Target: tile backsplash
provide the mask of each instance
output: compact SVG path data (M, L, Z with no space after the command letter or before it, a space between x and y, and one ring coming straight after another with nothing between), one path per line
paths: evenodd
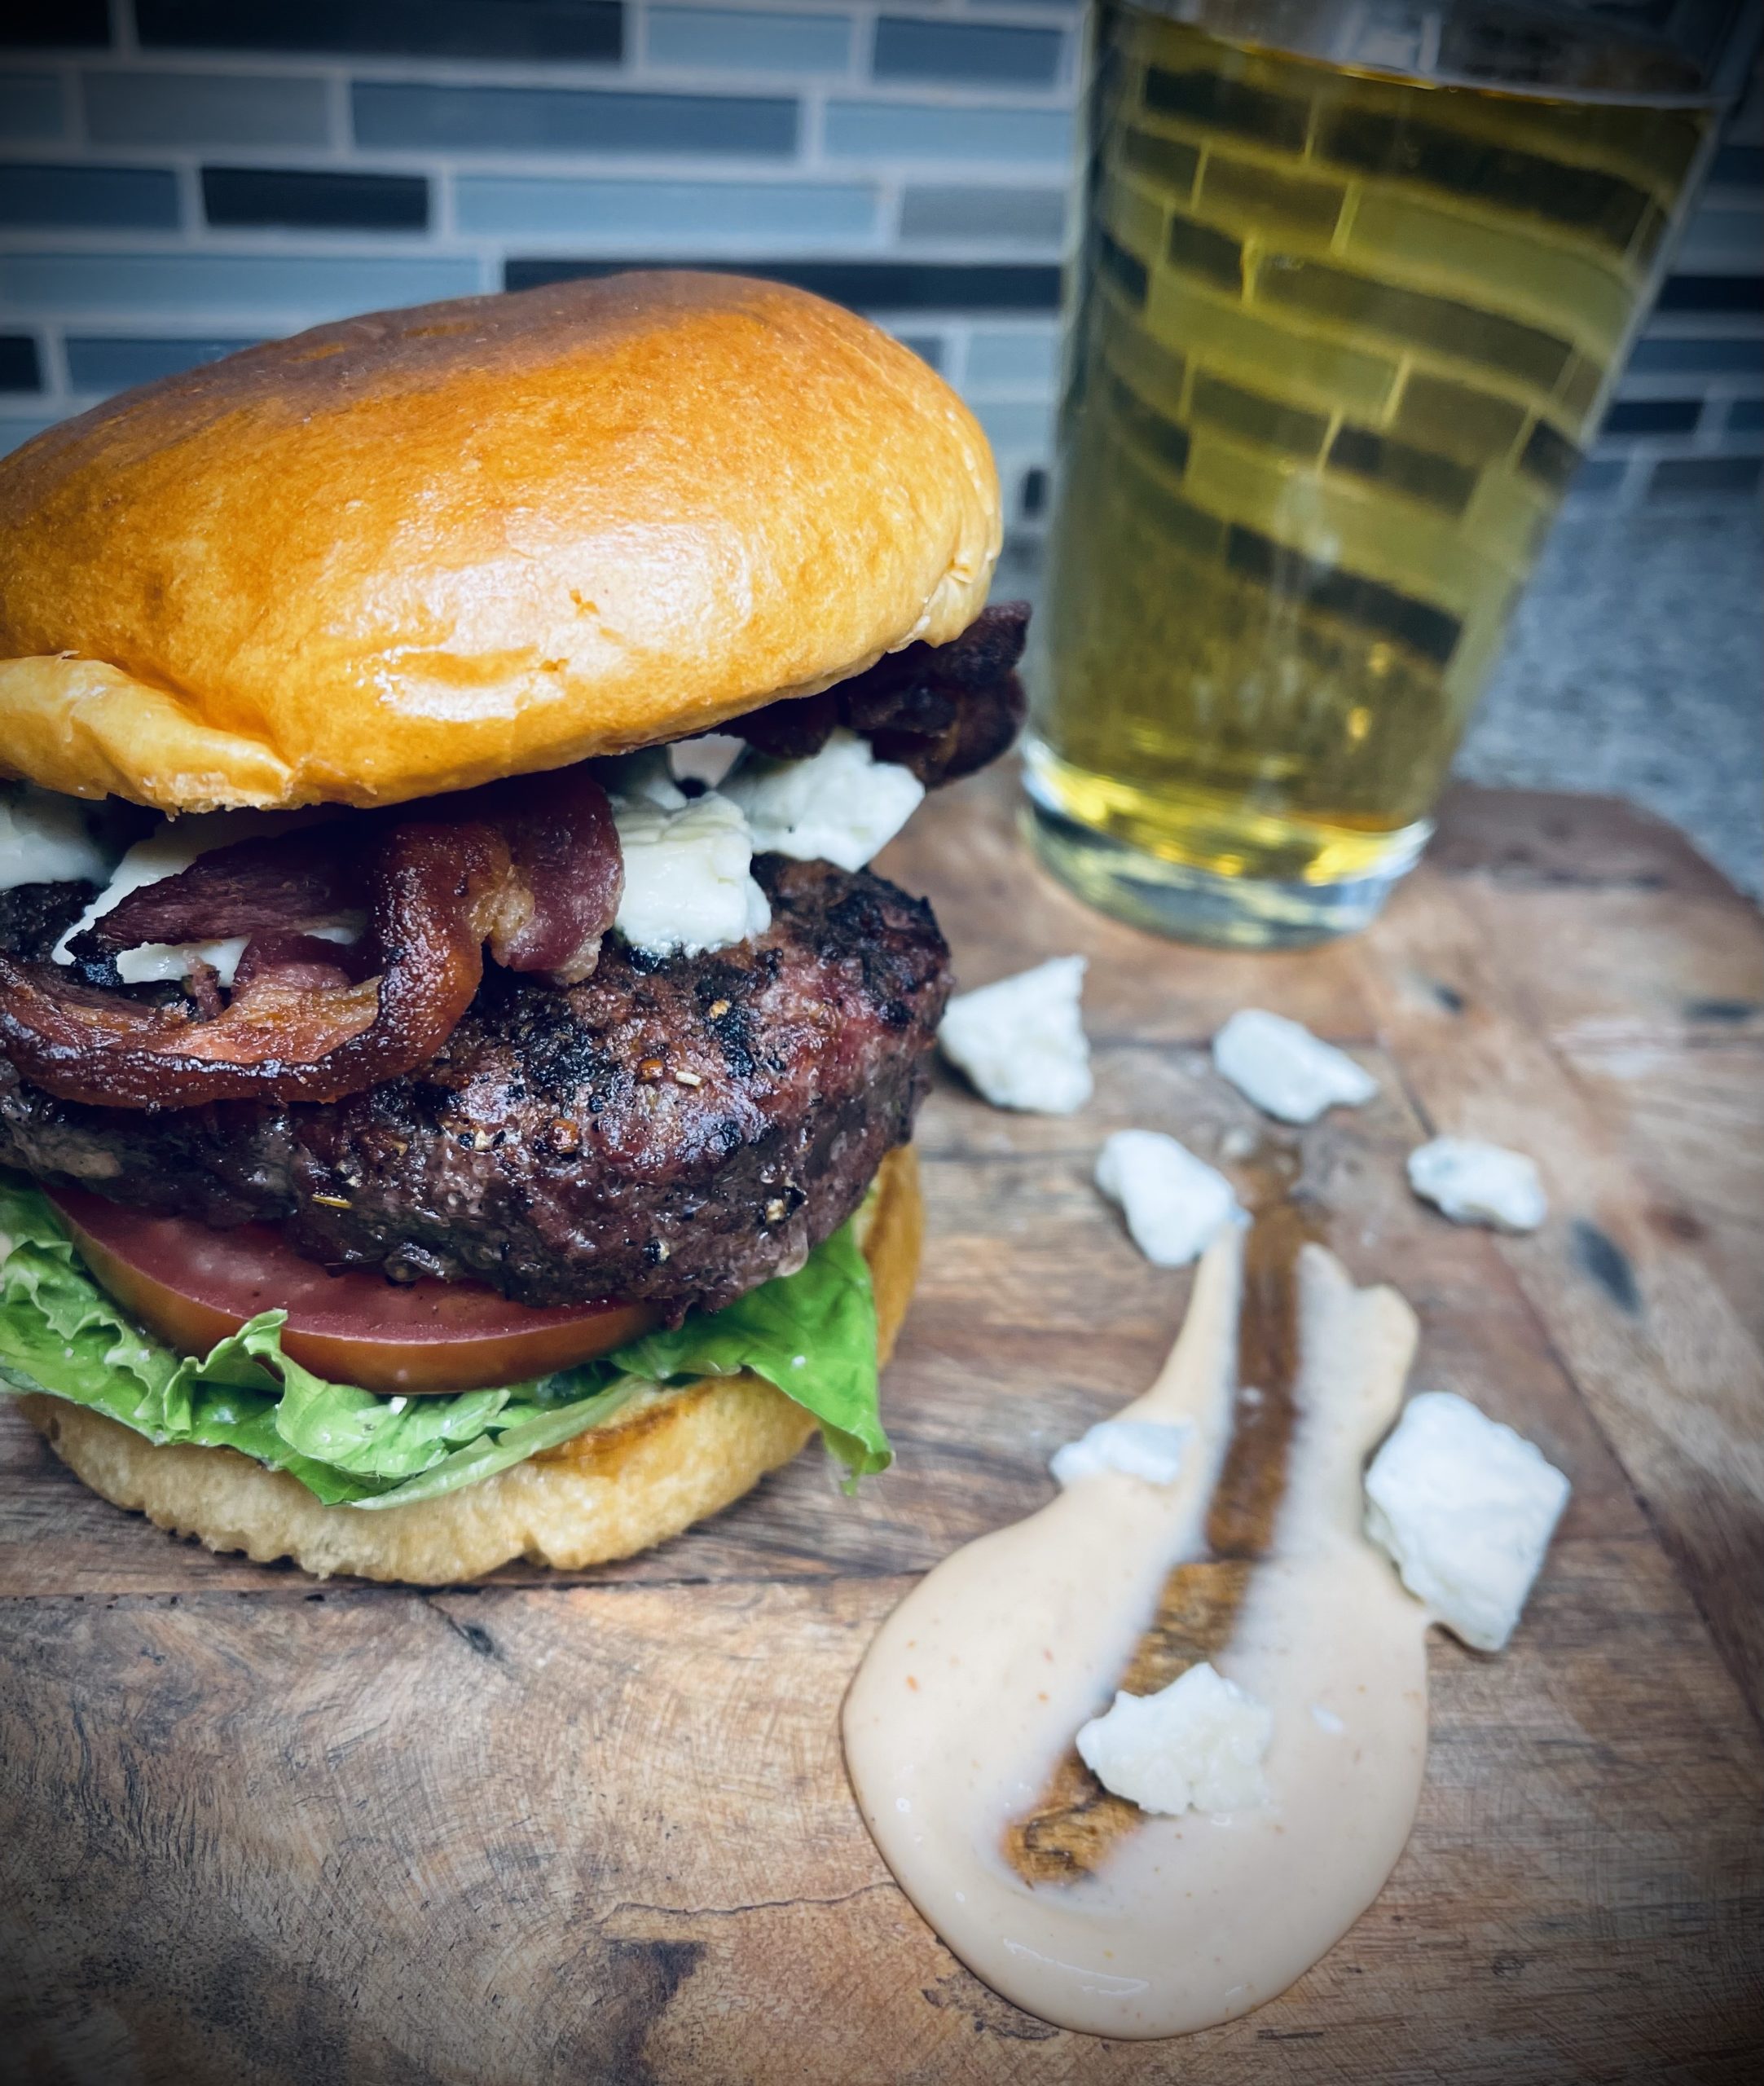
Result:
M934 0L880 7L776 0L756 6L640 0L15 0L0 13L0 448L117 390L270 337L355 311L660 261L740 267L780 276L865 310L942 369L973 403L997 451L1014 527L1035 531L1045 511L1081 9L1076 0ZM1756 87L1733 123L1574 495L1587 505L1755 495L1764 477L1764 99Z

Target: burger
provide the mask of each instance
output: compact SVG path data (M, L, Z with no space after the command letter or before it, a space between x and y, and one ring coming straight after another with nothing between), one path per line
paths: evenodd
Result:
M0 467L0 1377L62 1459L104 1498L217 1548L376 1578L445 1584L522 1556L573 1569L653 1544L730 1503L819 1432L852 1479L888 1461L876 1384L915 1277L922 1220L908 1141L949 977L933 914L866 866L928 790L978 768L1014 737L1026 610L983 605L1001 538L996 476L980 429L927 364L859 317L789 288L724 275L658 271L438 304L334 323L141 389L37 437Z

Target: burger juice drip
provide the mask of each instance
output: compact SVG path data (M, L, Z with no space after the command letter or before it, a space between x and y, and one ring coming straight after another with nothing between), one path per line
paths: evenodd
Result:
M1362 1464L1396 1415L1414 1340L1414 1316L1390 1290L1357 1290L1331 1255L1289 1231L1270 1257L1266 1226L1291 1217L1288 1205L1261 1219L1247 1260L1244 1232L1228 1224L1203 1257L1184 1331L1156 1384L1120 1418L1191 1426L1179 1475L1164 1486L1111 1471L1084 1477L1034 1516L963 1547L933 1571L883 1624L848 1693L843 1724L847 1766L866 1824L901 1886L942 1939L986 1983L1030 2013L1067 2028L1124 2039L1184 2034L1239 2016L1281 1992L1324 1953L1375 1897L1400 1856L1416 1812L1427 1745L1425 1612L1361 1534ZM1151 1815L1102 1790L1071 1749L1077 1729L1124 1689L1150 1694L1204 1657L1274 1713L1263 1802L1223 1815Z

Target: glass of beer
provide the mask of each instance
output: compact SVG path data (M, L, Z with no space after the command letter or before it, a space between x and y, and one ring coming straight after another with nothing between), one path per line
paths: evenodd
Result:
M1070 294L1045 613L1034 662L1026 773L1033 845L1054 871L1102 909L1181 938L1243 946L1303 946L1366 925L1423 847L1448 764L1499 649L1507 620L1602 412L1713 141L1722 81L1714 51L1671 42L1661 20L1693 13L1711 46L1721 8L1365 3L1333 0L1102 0L1091 15L1085 224ZM1612 26L1627 12L1649 27L1627 42Z

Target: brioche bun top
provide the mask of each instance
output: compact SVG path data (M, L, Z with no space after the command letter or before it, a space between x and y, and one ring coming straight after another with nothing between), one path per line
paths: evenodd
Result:
M728 275L633 273L377 314L317 328L145 386L45 433L0 462L0 770L81 797L114 794L165 810L390 803L692 734L772 698L829 685L913 640L947 642L979 613L1001 542L997 478L983 435L961 403L926 363L864 319L799 290Z

